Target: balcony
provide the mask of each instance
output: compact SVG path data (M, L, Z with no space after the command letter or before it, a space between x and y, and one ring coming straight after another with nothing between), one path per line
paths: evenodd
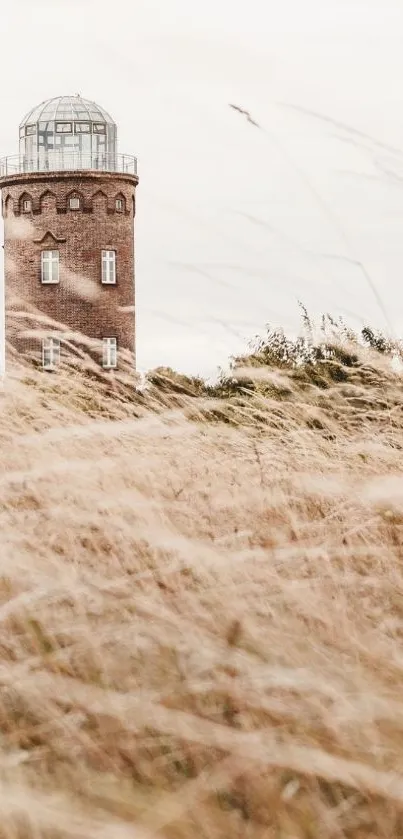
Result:
M0 159L0 178L23 174L38 173L73 172L81 170L111 173L119 173L133 175L137 175L137 158L131 155L119 154L103 154L85 153L78 151L67 151L59 149L41 153L32 157L17 155Z

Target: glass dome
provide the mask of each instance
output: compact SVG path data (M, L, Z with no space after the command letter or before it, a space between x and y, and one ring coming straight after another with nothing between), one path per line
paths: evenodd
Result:
M100 122L112 125L115 124L112 118L104 109L93 102L84 99L77 95L71 96L57 97L43 102L31 110L21 122L21 128L32 123L36 123L60 120L62 121L69 120L78 122L87 120L93 122Z
M20 153L25 171L93 169L112 170L116 169L117 143L117 133L116 124L105 110L93 102L84 99L78 95L72 96L57 97L43 102L31 110L20 123Z

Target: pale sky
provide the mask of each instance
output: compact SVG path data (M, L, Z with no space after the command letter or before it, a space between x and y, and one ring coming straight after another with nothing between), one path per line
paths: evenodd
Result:
M18 123L29 109L46 98L77 93L104 106L117 121L120 152L138 155L139 177L136 224L137 344L139 369L165 364L183 371L210 375L269 322L293 330L299 322L298 299L313 313L344 314L356 327L366 321L383 327L386 321L373 290L380 296L392 331L403 333L403 49L403 0L202 0L113 0L12 0L1 11L2 122L0 128L0 157L18 152ZM230 101L248 109L263 129L257 129L227 106ZM309 115L308 110L329 118L328 122Z

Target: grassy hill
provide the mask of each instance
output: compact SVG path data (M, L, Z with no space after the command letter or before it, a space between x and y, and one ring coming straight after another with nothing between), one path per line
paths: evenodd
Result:
M225 839L396 839L403 834L403 471L403 379L390 362L401 350L370 330L357 337L329 321L315 340L312 332L294 341L270 331L211 386L165 369L151 372L143 389L134 391L128 370L112 378L97 372L88 360L76 361L56 375L46 375L16 360L0 391L0 767L0 839L150 839Z

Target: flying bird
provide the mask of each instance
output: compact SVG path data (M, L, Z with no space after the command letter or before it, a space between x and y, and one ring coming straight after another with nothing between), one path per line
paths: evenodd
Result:
M261 126L253 119L248 111L234 104L229 104L229 107L237 111L243 115L246 116L248 122L249 122L253 125L259 128L261 128Z

